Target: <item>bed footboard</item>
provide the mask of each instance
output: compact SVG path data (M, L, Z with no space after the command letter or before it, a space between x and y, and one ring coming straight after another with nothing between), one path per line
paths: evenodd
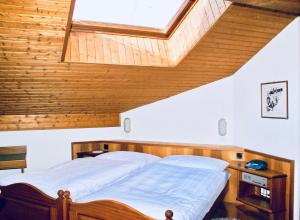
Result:
M0 220L22 220L26 219L35 220L63 220L67 218L66 211L66 201L64 197L65 192L61 190L58 193L58 198L53 198L47 195L35 187L28 184L18 183L7 186L0 186L1 193L0 194Z
M108 200L97 201L86 203L74 203L69 200L68 206L69 208L69 220L125 220L123 219L130 220L153 220L153 218L149 217L125 204L116 201ZM173 214L172 210L167 210L165 214L167 220L172 220Z

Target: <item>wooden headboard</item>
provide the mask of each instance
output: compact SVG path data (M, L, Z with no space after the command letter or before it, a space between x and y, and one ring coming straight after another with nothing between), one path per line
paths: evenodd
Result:
M27 147L25 146L11 146L9 147L0 147L0 170L7 169L21 169L23 173L25 168L27 167L26 160Z
M118 150L127 151L133 151L146 153L154 155L161 157L178 154L191 155L205 156L217 158L229 161L236 159L236 153L243 153L244 150L241 148L232 146L212 145L204 145L182 144L175 143L153 142L145 142L130 141L118 140L116 141L98 141L76 142L72 142L72 159L77 158L77 153L80 152L100 150L104 150L104 145L108 145L109 151L120 151Z
M254 159L260 159L265 161L269 164L269 169L278 171L287 175L286 190L286 219L293 219L294 177L294 161L250 150L244 148L233 146L209 145L181 144L175 143L153 142L146 142L123 140L114 140L106 141L102 140L98 141L76 142L72 143L72 159L77 158L77 153L80 152L100 150L104 150L104 145L108 146L109 151L116 151L120 150L125 151L133 151L147 153L163 157L170 155L182 154L183 155L194 155L212 157L225 160L230 163L233 161L248 161ZM236 199L237 197L237 171L229 166L228 171L232 176L229 181L227 193L224 200L228 202L239 203Z

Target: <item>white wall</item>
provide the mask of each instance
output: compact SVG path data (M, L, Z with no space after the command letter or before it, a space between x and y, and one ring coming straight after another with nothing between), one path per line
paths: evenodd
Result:
M300 105L299 101L300 91L300 19L297 18L233 76L228 78L158 102L123 113L121 118L130 117L132 121L132 132L123 136L127 139L164 141L206 144L214 144L235 145L290 159L295 160L295 200L294 219L299 219L300 178L300 144L299 140L300 128ZM289 120L261 118L260 107L260 83L287 80L289 84ZM226 118L228 122L228 134L225 138L217 135L217 120L222 117Z
M231 144L233 140L233 81L231 76L227 78L204 86L155 103L132 110L122 114L122 120L126 117L131 118L132 132L123 135L125 139L160 141L188 143L215 144ZM218 136L218 121L221 118L227 118L228 135L224 137Z
M98 140L109 139L116 139L120 138L121 134L121 129L117 127L118 128L101 128L79 129L71 129L51 130L29 131L22 131L0 132L0 146L10 146L27 145L27 164L28 170L35 170L47 168L52 166L66 161L71 159L71 142L80 141ZM14 173L21 172L18 170L11 170L7 171L0 171L0 177Z
M235 122L234 125L235 129L234 138L235 143L242 146L245 145L255 150L263 150L264 152L274 154L292 159L296 159L296 154L292 152L296 150L298 134L297 125L298 127L299 108L298 104L299 96L299 46L299 19L290 25L269 44L235 74L234 87L234 98L235 102L234 115ZM260 91L260 83L265 82L280 81L288 79L289 89L289 120L261 118ZM286 151L289 148L293 151Z
M295 160L296 171L295 175L295 219L299 219L299 199L300 195L299 172L299 164L300 160L299 153L299 137L300 131L299 126L300 108L299 104L300 90L300 19L298 18L293 22L269 44L235 74L234 87L234 101L235 99L234 117L235 121L234 126L234 144L270 154ZM289 120L260 118L260 83L265 82L280 81L283 80L288 80L289 90Z

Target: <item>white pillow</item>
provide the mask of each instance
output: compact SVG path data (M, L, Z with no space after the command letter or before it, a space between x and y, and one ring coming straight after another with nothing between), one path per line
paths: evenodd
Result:
M127 151L117 151L113 152L110 152L98 155L94 158L103 159L107 159L124 161L137 162L142 162L146 164L156 162L161 159L161 158L154 155L144 153Z
M201 156L183 155L172 155L162 159L160 162L161 163L178 166L195 168L210 169L223 171L228 165L228 162L219 159Z

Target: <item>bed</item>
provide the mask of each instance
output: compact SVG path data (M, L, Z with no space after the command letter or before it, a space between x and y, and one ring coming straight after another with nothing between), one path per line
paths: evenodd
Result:
M123 178L132 172L157 161L160 158L155 156L136 152L113 152L100 155L94 158L84 158L78 159L61 164L46 170L10 176L0 180L1 189L0 206L0 219L21 219L42 220L67 219L66 206L66 198L71 190L74 202L78 198L107 186Z
M125 178L101 190L77 199L77 202L68 201L69 217L70 220L126 219L129 220L137 219L141 220L160 219L172 219L173 213L176 220L196 220L205 218L219 196L223 193L230 175L230 174L223 170L227 167L228 163L224 161L212 158L193 156L169 156L156 163L141 170L133 172Z

